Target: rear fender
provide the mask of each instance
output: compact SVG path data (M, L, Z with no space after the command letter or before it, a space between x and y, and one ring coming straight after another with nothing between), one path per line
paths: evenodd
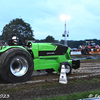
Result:
M0 48L0 53L2 53L8 50L8 49L15 48L20 48L26 50L28 52L24 47L20 46L2 46L1 50Z

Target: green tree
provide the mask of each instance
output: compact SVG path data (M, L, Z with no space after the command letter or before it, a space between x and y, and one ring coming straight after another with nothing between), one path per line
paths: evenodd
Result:
M50 36L50 35L46 37L45 42L55 42L55 38L54 40L53 36Z
M16 18L17 19L12 19L14 20L10 21L10 23L5 25L3 29L2 35L4 38L6 42L7 40L9 35L13 33L15 33L20 34L23 39L23 41L26 39L35 39L33 38L34 34L33 36L33 31L29 23L24 22L22 19Z

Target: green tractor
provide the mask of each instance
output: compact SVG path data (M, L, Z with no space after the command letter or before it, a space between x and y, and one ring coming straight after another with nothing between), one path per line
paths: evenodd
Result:
M55 72L60 73L62 64L63 65L65 65L66 73L67 75L71 73L72 69L72 68L76 69L80 67L80 60L71 60L70 51L70 49L66 46L60 44L52 43L35 43L31 41L27 41L27 43L23 45L25 46L16 45L19 43L15 41L16 43L12 45L11 44L11 39L10 41L10 46L3 43L3 46L1 42L0 51L0 72L4 80L11 83L22 82L26 81L30 79L34 70L46 70L46 72L51 73L54 71L57 71ZM14 43L13 40L12 42Z

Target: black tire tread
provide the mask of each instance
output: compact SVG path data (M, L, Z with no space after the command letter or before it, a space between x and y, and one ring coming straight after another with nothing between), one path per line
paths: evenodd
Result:
M0 59L0 68L1 74L3 78L6 82L10 82L13 83L26 81L30 78L29 77L31 77L33 70L33 69L34 67L32 58L29 53L25 50L21 48L12 48L10 49L9 49L1 54ZM27 76L26 78L19 81L17 80L18 81L14 80L14 81L6 77L4 67L3 69L4 63L7 61L4 61L9 59L9 54L10 56L12 52L13 54L17 52L15 51L21 52L19 53L27 54L25 55L29 56L30 62L31 60L31 64L33 67L33 68L31 67L31 70L28 77Z
M72 70L72 67L70 63L68 62L62 62L60 65L59 70L57 71L61 72L61 66L64 65L68 64L70 67L70 72L68 73L66 73L66 75L70 75Z

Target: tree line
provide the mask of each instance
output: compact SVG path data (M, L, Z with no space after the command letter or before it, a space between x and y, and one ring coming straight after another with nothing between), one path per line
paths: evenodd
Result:
M85 45L87 43L84 41L93 41L98 45L100 45L100 40L94 39L87 39L85 40L78 40L80 41L76 40L78 41L73 40L69 40L67 41L67 45L71 48L78 48L80 44L81 45ZM49 38L52 37L53 38L53 36L48 36L47 35L46 39L39 40L36 40L36 42L48 42L48 41L49 40L51 40ZM49 41L49 42L58 43L65 45L64 44L64 40L58 41L60 40L55 40L55 39L52 41ZM47 40L47 39L48 37L48 40Z
M34 30L32 30L32 28L29 23L27 23L21 19L17 18L15 19L14 19L4 26L2 33L0 36L0 40L5 40L7 43L7 41L10 35L11 36L12 34L12 38L15 34L21 34L19 35L18 36L19 39L21 35L21 38L22 36L23 41L28 40L35 40L35 41L40 43L41 41L42 43L45 42L52 43L50 42L55 43L57 43L64 44L64 40L58 41L57 39L56 41L54 37L49 35L44 39L39 40L34 38ZM80 44L81 45L85 45L85 40L76 41L72 40L68 40L67 43L69 47L74 48L78 48ZM100 45L100 40L94 39L88 39L90 42L92 40L93 41L97 44Z

